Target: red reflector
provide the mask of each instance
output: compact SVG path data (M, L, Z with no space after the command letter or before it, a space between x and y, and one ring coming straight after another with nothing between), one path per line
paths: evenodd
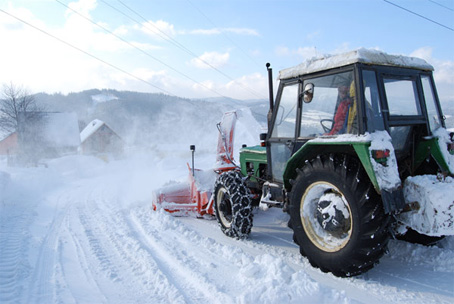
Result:
M386 158L390 156L390 150L386 149L387 150L372 150L372 157L375 159L382 159Z

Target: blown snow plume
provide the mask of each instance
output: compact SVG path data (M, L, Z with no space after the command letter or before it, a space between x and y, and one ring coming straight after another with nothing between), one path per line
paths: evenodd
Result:
M217 149L216 166L214 169L205 171L195 169L188 164L189 175L186 182L178 183L172 183L158 190L154 193L152 203L155 210L161 208L168 212L180 215L196 212L200 216L207 214L214 215L212 191L217 176L216 172L221 172L235 168L233 157L234 151L233 147L235 126L238 114L234 111L225 113L221 121L218 125L219 135ZM195 153L195 145L194 148L192 152Z

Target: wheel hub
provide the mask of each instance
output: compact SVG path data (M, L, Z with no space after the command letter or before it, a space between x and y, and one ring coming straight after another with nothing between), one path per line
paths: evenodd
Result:
M339 237L348 229L347 225L349 222L346 218L343 212L345 208L344 204L339 196L333 193L328 193L323 195L318 202L316 210L316 217L318 222L322 228L326 231L330 233L334 236Z
M324 181L314 183L307 188L302 198L300 213L303 227L307 235L314 245L326 252L334 252L339 250L345 246L349 241L352 230L352 220L350 208L344 195L332 184Z
M228 194L225 194L220 204L219 208L224 217L226 218L228 222L231 222L232 218L231 206Z
M219 202L218 207L219 218L223 226L227 228L230 227L233 218L232 215L230 197L226 189L225 188L221 188L218 193L217 196L217 201Z

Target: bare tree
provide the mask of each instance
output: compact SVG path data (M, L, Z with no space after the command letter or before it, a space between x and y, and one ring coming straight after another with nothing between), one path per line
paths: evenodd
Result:
M37 105L34 96L29 93L24 87L15 85L11 82L8 84L4 84L0 99L0 129L9 133L17 130L18 126L18 121L19 113L30 113L34 112L43 111Z

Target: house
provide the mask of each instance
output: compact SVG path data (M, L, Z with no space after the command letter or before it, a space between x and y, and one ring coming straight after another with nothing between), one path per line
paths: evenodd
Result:
M120 136L115 132L104 122L98 119L95 119L87 125L84 129L80 134L81 145L80 146L80 150L82 154L112 154L117 156L123 152L124 147L124 143Z
M18 148L18 139L17 132L12 133L1 140L0 141L0 155L12 155L17 154Z

